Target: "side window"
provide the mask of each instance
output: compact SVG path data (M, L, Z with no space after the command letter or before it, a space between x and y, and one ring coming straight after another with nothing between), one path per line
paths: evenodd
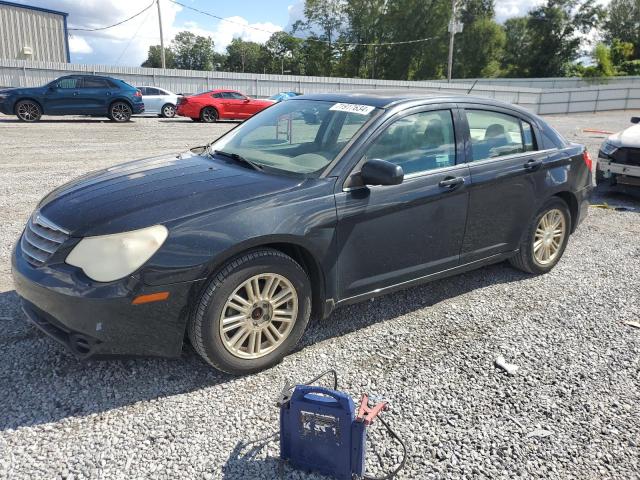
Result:
M245 96L237 92L230 92L231 98L232 98L240 100L245 100L246 98Z
M478 110L466 110L466 115L469 125L473 159L474 161L525 152L525 147L521 127L521 123L519 118L497 112ZM528 131L531 133L531 126Z
M531 125L528 122L521 120L522 131L525 151L532 151L537 150L532 129Z
M151 96L155 96L160 95L160 93L158 89L150 87L148 87L147 90L147 95Z
M365 154L367 159L382 159L398 165L403 168L405 175L422 172L438 168L455 165L456 159L454 130L452 116L449 110L416 113L400 118L387 127L385 131L369 146Z
M62 89L73 89L78 88L78 78L64 78L57 82L57 88Z
M232 93L230 92L222 92L221 94L222 98L227 99L234 99L234 97Z
M82 87L85 88L107 88L107 84L106 83L103 79L88 77L84 77Z
M212 95L210 95L214 98L222 98L222 94L220 93L216 93Z

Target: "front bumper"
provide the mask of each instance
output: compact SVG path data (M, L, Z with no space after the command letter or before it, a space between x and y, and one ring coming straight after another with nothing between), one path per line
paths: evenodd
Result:
M604 178L609 178L613 175L623 175L629 177L635 177L640 178L640 166L636 165L632 165L615 162L614 160L600 153L596 167L602 174Z
M189 311L190 297L196 282L187 282L155 287L146 286L133 275L121 281L107 283L93 282L77 269L65 264L34 267L23 257L19 241L12 255L12 273L16 291L21 299L25 314L37 327L68 348L79 357L99 357L120 355L133 356L159 356L174 357L180 355ZM167 290L169 294L168 300L138 305L131 305L135 296Z

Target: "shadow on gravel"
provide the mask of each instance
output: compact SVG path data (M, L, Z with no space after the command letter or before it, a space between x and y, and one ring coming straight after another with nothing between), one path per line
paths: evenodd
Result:
M288 478L287 469L279 457L271 457L266 454L261 453L268 444L278 445L278 433L274 432L273 434L257 440L248 442L241 441L237 443L223 467L223 480L244 480L250 478L264 478L281 479Z
M99 118L76 118L70 119L66 118L54 119L41 119L36 123L71 123L75 124L82 123L108 123L117 124L105 117L101 117ZM28 125L26 123L21 121L16 118L6 117L0 117L0 123L12 123ZM129 123L135 123L135 118L132 118Z

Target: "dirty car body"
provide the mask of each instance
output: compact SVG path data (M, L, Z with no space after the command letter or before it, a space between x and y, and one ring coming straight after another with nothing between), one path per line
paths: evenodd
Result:
M611 185L619 185L640 187L640 117L632 117L631 121L633 125L622 131L614 134L607 138L600 147L596 172L598 183L607 183Z
M86 175L51 192L39 203L12 255L14 283L29 319L80 356L125 355L179 356L187 325L200 296L217 272L240 254L267 247L294 259L309 277L312 289L311 309L314 316L327 317L335 307L504 260L517 253L528 224L545 201L558 197L569 207L572 232L586 215L592 175L583 157L584 147L566 142L540 118L520 108L488 99L460 96L421 95L414 92L371 92L356 94L322 94L301 96L276 104L228 133L210 147L197 148L180 156L168 155L128 163ZM151 227L160 225L168 233L162 245L137 269L113 281L98 281L68 260L76 247L87 238L99 238ZM396 170L405 174L396 185L367 185L362 174L373 144L378 157L398 162ZM447 144L430 150L407 150L399 161L395 141L406 142L418 127L418 140L428 137ZM490 136L493 126L484 113L518 126L507 142ZM248 147L235 150L263 167L256 169L214 149L241 145L246 138ZM312 107L321 113L318 125L308 125L296 113ZM164 301L135 304L134 298L167 291ZM272 166L269 158L287 158L287 171ZM256 124L274 119L262 133L254 138Z

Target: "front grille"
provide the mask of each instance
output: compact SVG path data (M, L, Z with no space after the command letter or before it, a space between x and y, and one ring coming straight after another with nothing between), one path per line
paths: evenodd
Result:
M35 266L43 266L57 250L69 237L68 233L61 228L46 219L36 212L29 220L26 227L21 240L21 248L24 256L28 262Z
M634 166L640 166L640 149L636 148L619 148L614 154L614 161L617 163Z

